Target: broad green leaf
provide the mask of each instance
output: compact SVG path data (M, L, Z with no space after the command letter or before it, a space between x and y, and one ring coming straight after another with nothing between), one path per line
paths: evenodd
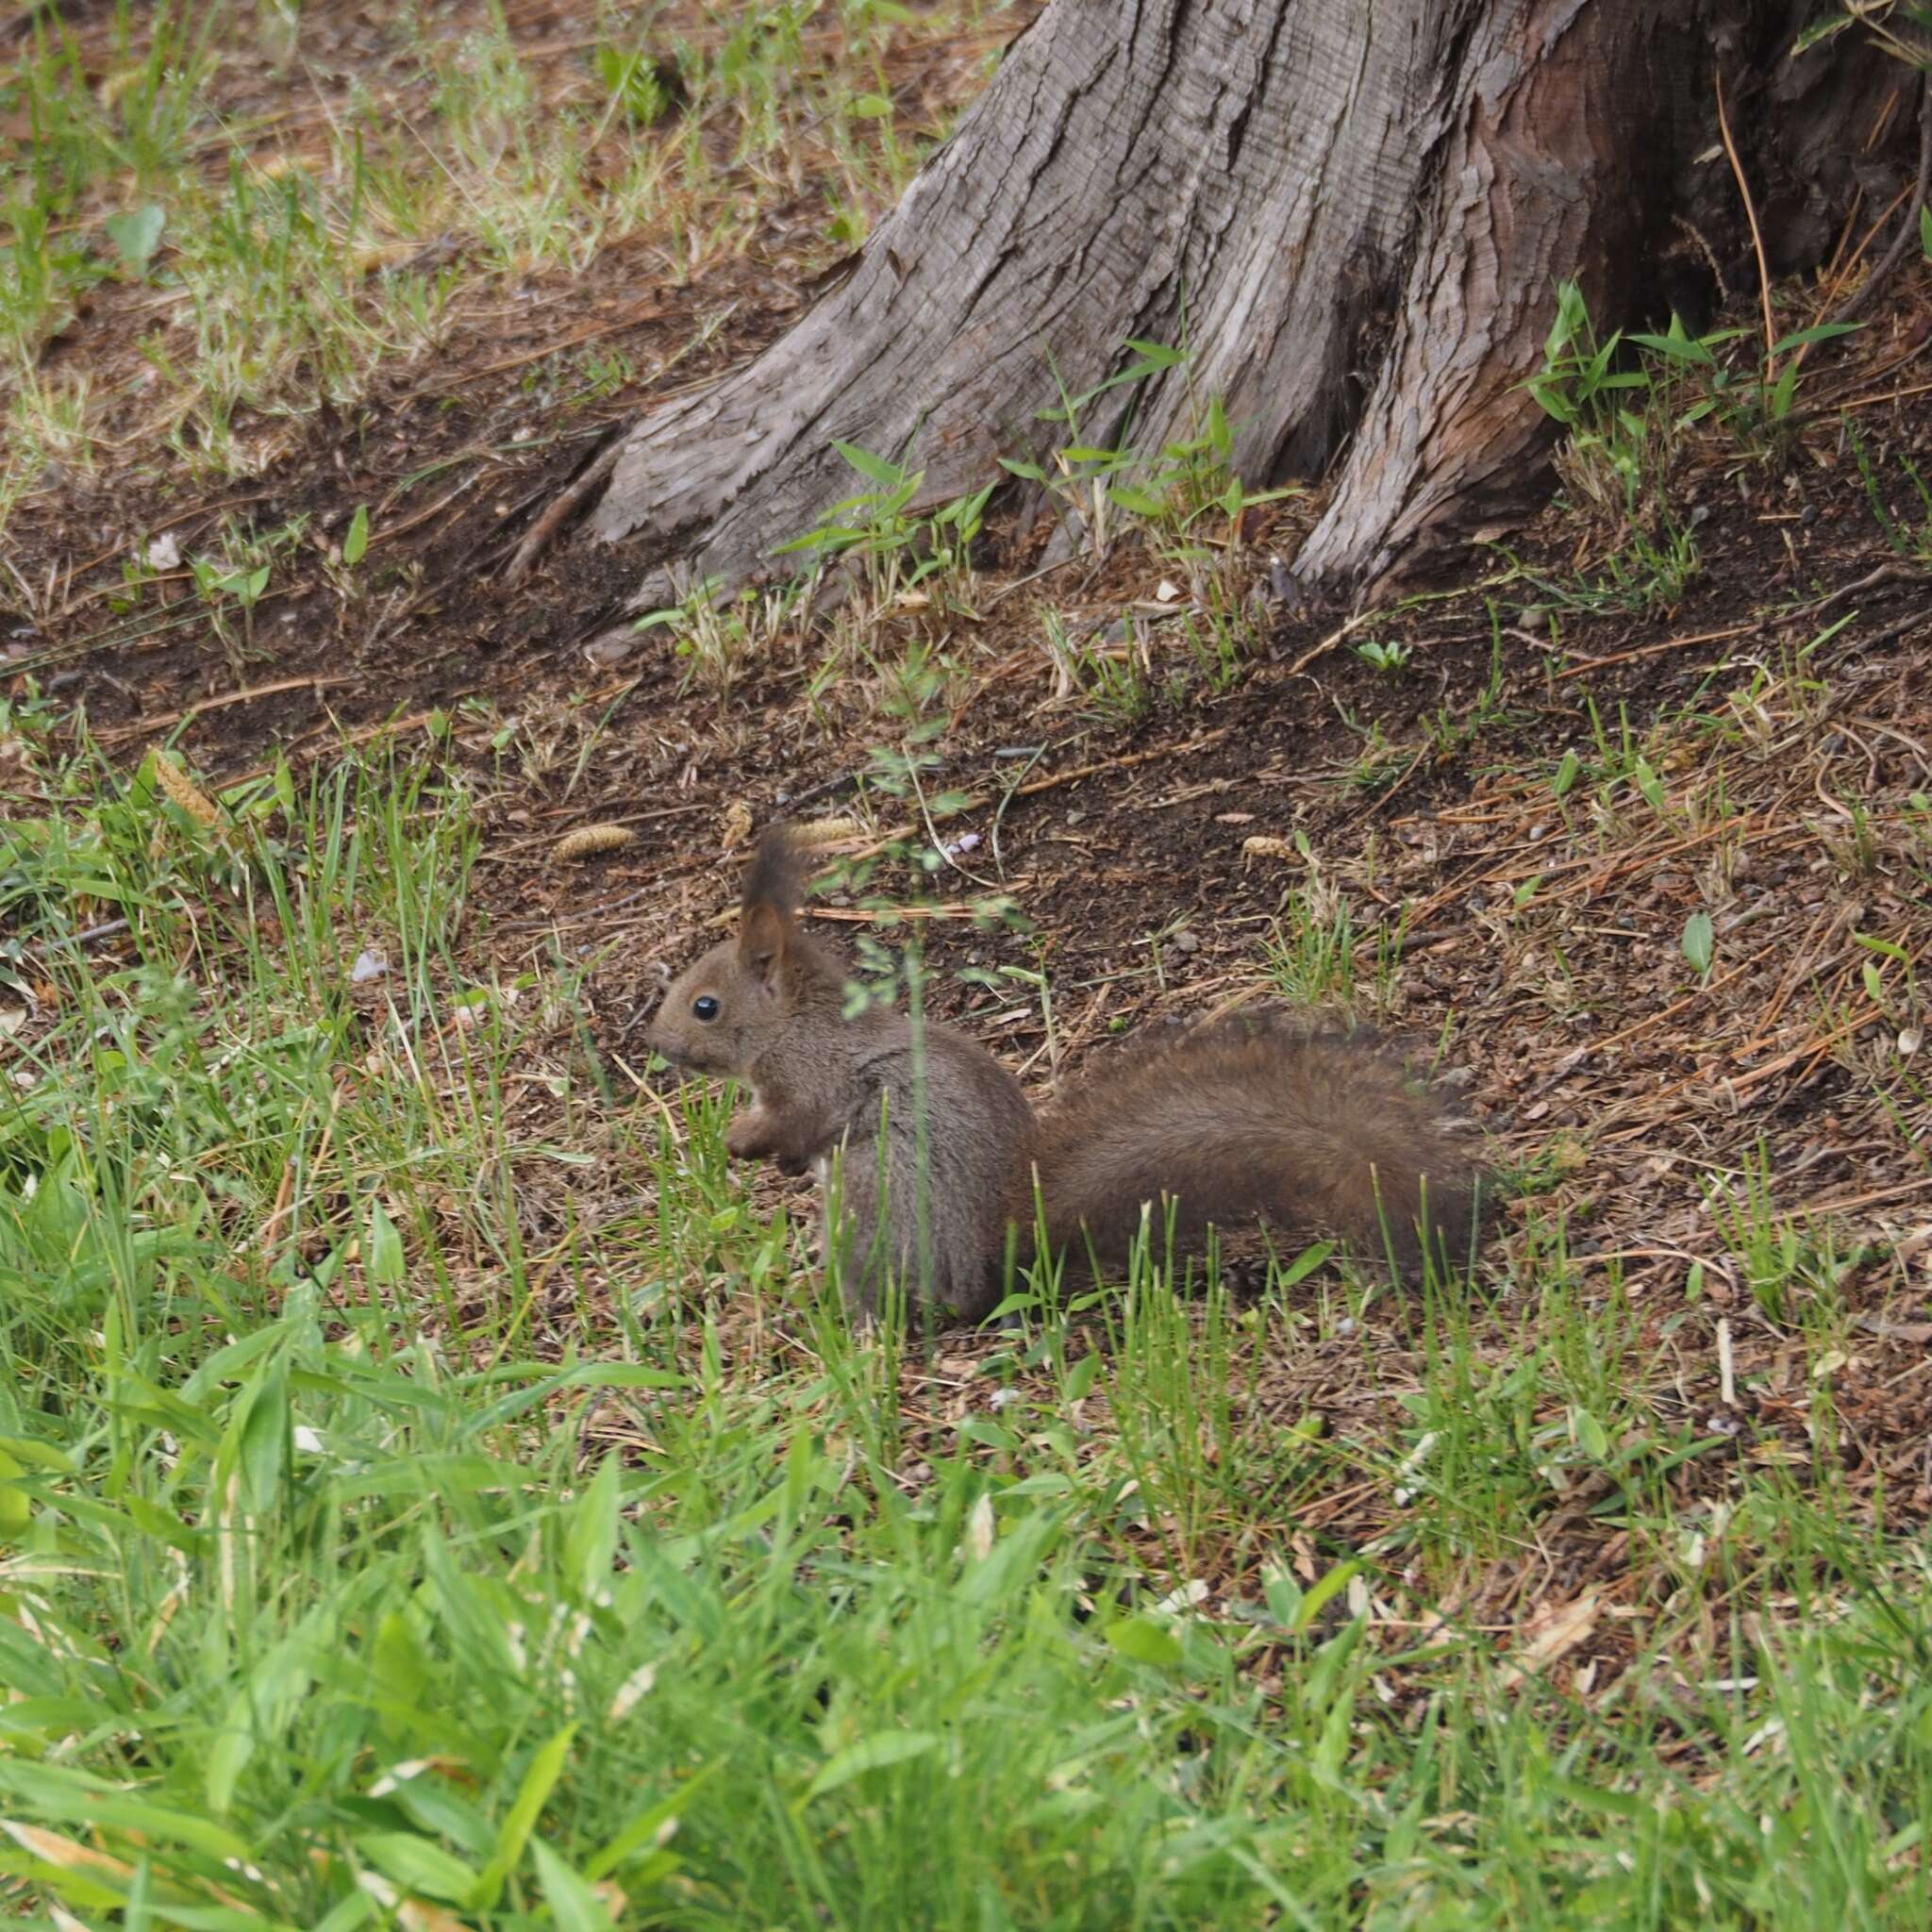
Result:
M358 1849L380 1873L409 1891L461 1906L470 1903L479 1884L479 1874L430 1840L410 1833L393 1832L366 1835L356 1840Z
M1691 916L1687 923L1682 937L1682 949L1685 956L1701 975L1707 976L1714 958L1714 927L1708 912L1699 911Z
M165 209L158 205L151 204L138 209L118 213L107 218L104 227L125 269L136 275L143 274L156 250L166 225Z
M669 1836L676 1822L696 1792L724 1770L725 1760L718 1759L701 1769L683 1781L675 1792L639 1813L599 1852L585 1864L585 1874L593 1883L610 1874L651 1845Z
M367 504L358 506L344 537L341 553L343 563L352 569L358 564L366 552L369 539L370 518Z
M18 1480L25 1474L20 1462L5 1450L0 1450L0 1542L15 1539L26 1532L32 1518L32 1500Z
M1071 1403L1082 1400L1091 1390L1097 1377L1101 1362L1099 1351L1090 1351L1069 1369L1064 1387L1064 1399Z
M1326 1261L1334 1250L1334 1242L1321 1241L1313 1244L1304 1250L1279 1273L1277 1279L1278 1286L1285 1289L1295 1286Z
M1109 1645L1123 1655L1141 1663L1157 1666L1175 1666L1183 1660L1184 1653L1181 1643L1166 1626L1149 1618L1137 1616L1120 1620L1108 1626L1105 1635Z
M539 1838L531 1845L540 1883L554 1920L560 1932L614 1932L609 1913L588 1881Z
M565 1765L576 1727L573 1724L558 1733L534 1754L516 1797L499 1830L496 1856L479 1882L475 1903L484 1909L491 1908L501 1896L502 1888L521 1859L525 1847Z
M1352 1558L1334 1566L1303 1593L1291 1627L1302 1631L1310 1628L1323 1608L1361 1572L1363 1565L1359 1558Z
M400 1286L405 1274L404 1253L400 1234L378 1199L371 1202L366 1261L371 1280L378 1286Z
M849 465L871 480L888 489L898 488L905 481L905 473L886 459L873 454L857 445L833 438L833 446Z
M1572 1425L1577 1444L1591 1460L1601 1464L1608 1458L1611 1445L1607 1432L1600 1422L1588 1409L1577 1407L1572 1409Z
M937 1733L919 1731L887 1731L860 1740L835 1753L813 1777L804 1795L807 1801L837 1789L868 1771L911 1759L936 1748L942 1741Z
M238 1460L244 1500L250 1511L264 1511L276 1502L287 1457L291 1430L286 1374L279 1363L269 1369L251 1394L242 1424Z
M1033 1580L1045 1551L1061 1531L1061 1515L1042 1510L1021 1520L1005 1533L990 1556L968 1572L955 1587L958 1597L969 1603L996 1603Z
M569 1583L580 1599L588 1601L608 1589L618 1533L619 1469L617 1457L607 1457L574 1509L565 1545L565 1566Z
M1150 340L1128 338L1125 344L1153 368L1162 370L1180 365L1188 359L1185 352Z
M256 1740L254 1705L246 1689L230 1698L221 1726L208 1751L205 1788L209 1808L220 1816L230 1811L238 1780L254 1754Z
M1827 322L1801 329L1784 337L1776 342L1773 352L1774 357L1782 357L1793 350L1810 343L1836 338L1858 331L1865 325L1852 322Z

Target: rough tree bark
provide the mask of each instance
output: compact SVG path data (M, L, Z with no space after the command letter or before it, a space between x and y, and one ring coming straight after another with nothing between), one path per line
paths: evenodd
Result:
M1539 500L1548 430L1520 383L1537 365L1560 277L1577 277L1601 322L1661 315L1657 264L1694 224L1698 254L1749 259L1737 190L1717 134L1717 74L1779 268L1818 259L1858 182L1853 150L1873 132L1888 92L1916 83L1853 37L1790 60L1803 0L1053 0L837 286L768 352L712 389L642 418L604 464L593 531L635 545L648 601L696 578L740 581L770 572L773 550L857 487L835 436L924 470L923 504L938 505L996 476L995 458L1051 447L1038 412L1123 366L1130 336L1187 345L1189 367L1106 395L1080 425L1080 441L1107 444L1124 425L1148 444L1187 427L1202 398L1219 392L1234 425L1236 471L1254 488L1337 469L1328 506L1294 565L1304 582L1360 586L1450 539L1506 525Z

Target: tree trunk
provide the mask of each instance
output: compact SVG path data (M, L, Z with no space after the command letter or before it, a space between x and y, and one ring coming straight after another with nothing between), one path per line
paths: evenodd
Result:
M1601 325L1666 314L1657 266L1693 223L1703 257L1749 259L1734 180L1718 137L1715 75L1787 269L1828 245L1855 181L1848 158L1891 89L1912 83L1852 36L1789 62L1794 0L1054 0L838 285L767 353L710 390L644 417L617 447L592 525L605 540L632 539L653 601L677 579L745 580L780 567L771 553L861 485L831 446L837 437L924 473L920 505L929 508L997 477L998 456L1042 457L1074 436L1040 414L1124 367L1129 337L1187 348L1186 365L1101 394L1078 422L1079 443L1158 445L1192 428L1207 397L1222 396L1233 431L1233 468L1252 489L1338 469L1326 508L1295 563L1305 582L1356 587L1533 508L1546 462L1548 427L1520 384L1538 365L1559 278L1578 278Z

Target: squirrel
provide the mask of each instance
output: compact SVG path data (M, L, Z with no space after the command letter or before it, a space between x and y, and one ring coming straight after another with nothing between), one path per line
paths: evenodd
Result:
M714 946L672 983L647 1033L651 1047L675 1067L748 1082L753 1105L728 1122L724 1143L731 1158L774 1160L784 1174L818 1173L825 1202L825 1257L856 1314L875 1317L894 1278L906 1301L977 1323L1001 1300L1009 1265L1033 1265L1042 1224L1045 1255L1073 1266L1122 1263L1144 1224L1162 1236L1172 1224L1175 1252L1198 1252L1208 1228L1271 1224L1293 1234L1332 1233L1412 1278L1424 1260L1467 1264L1481 1231L1485 1170L1452 1132L1441 1105L1361 1034L1343 1036L1292 1011L1243 1011L1132 1043L1037 1116L1015 1076L965 1034L875 1005L848 1011L846 961L800 926L804 862L783 822L765 831L746 873L736 937Z

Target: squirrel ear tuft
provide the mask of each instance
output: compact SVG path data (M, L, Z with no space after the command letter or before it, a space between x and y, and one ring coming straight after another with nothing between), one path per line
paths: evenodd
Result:
M784 822L772 824L761 837L746 875L741 908L739 949L741 961L755 976L768 984L775 977L791 935L801 889L801 860Z
M741 915L738 945L739 958L745 970L766 986L774 982L781 966L791 927L790 920L769 902L747 906Z
M795 913L802 897L802 856L791 837L790 826L781 821L770 824L760 838L746 873L741 901L742 910L748 914L757 905L770 905L787 921Z

